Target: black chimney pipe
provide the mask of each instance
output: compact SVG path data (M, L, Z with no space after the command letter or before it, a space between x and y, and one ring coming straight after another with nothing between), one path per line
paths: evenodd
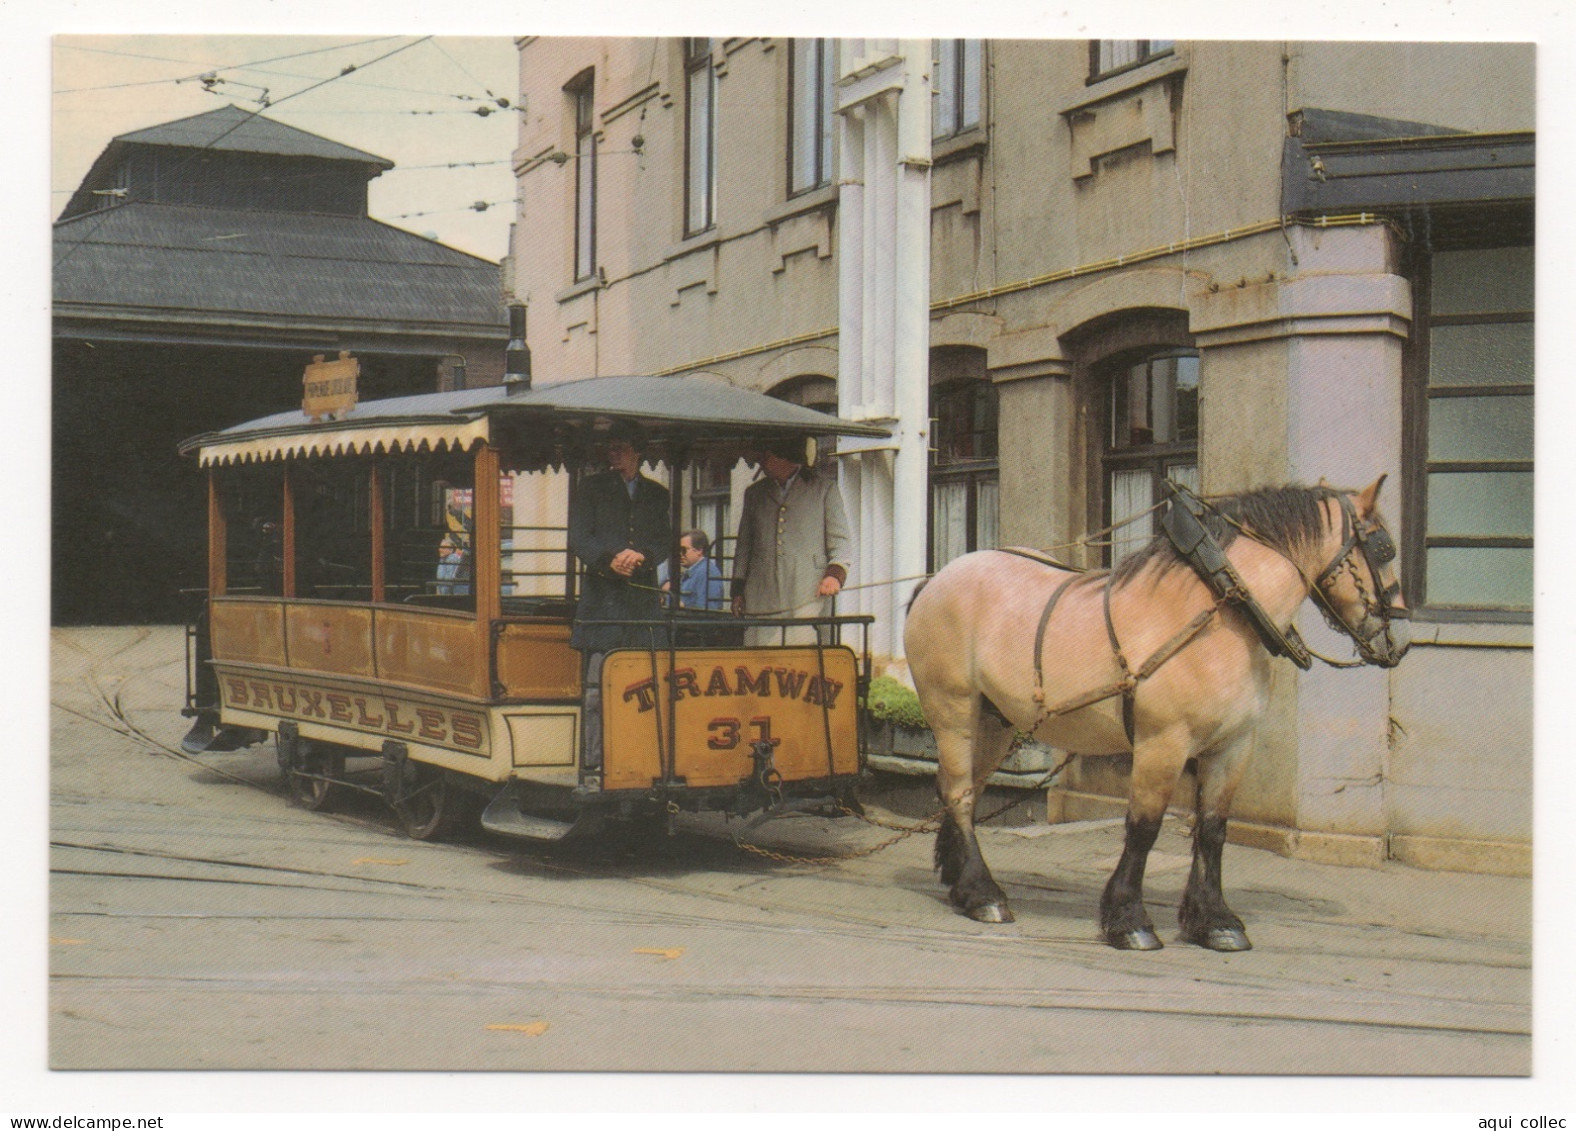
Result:
M527 328L526 316L528 307L518 303L509 305L510 338L506 349L504 382L512 392L528 390L532 383L531 354L526 340Z

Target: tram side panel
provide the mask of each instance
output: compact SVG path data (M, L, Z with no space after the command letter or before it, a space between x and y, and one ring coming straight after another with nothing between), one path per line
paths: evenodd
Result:
M512 769L508 724L479 692L488 686L486 652L475 618L463 613L243 597L213 600L210 606L211 649L223 724L276 731L281 721L296 724L303 737L378 754L389 739L405 744L412 758L494 781L505 780Z
M445 610L353 606L235 597L212 602L212 646L224 724L276 731L282 721L294 723L304 737L378 754L389 739L405 744L411 758L494 782L517 778L572 785L578 774L581 721L580 656L568 643L569 624L554 618L501 621L489 643L474 618ZM858 774L857 661L850 648L828 647L612 652L603 668L604 754L602 789L646 791L672 776L691 788L729 788L765 770L788 784Z

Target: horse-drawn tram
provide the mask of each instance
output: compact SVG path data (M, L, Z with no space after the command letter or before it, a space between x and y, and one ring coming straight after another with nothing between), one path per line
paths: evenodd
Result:
M386 798L411 836L435 839L477 808L490 831L551 841L611 817L711 808L741 814L839 802L848 806L864 761L857 705L870 668L868 617L747 618L776 642L746 647L740 619L725 612L659 606L654 590L646 613L613 621L587 617L585 572L567 546L566 531L588 473L607 469L603 449L608 431L633 425L645 433L645 462L664 465L673 486L660 557L677 563L686 468L698 462L729 468L765 444L828 434L883 436L884 432L718 383L678 378L608 377L534 388L526 383L361 402L332 399L345 380L318 380L315 401L310 369L304 407L193 438L181 446L208 473L209 585L203 614L191 631L187 751L233 749L273 738L291 794L310 809L328 807L346 789L370 790ZM570 635L601 628L619 635L592 680ZM628 580L655 589L649 570Z

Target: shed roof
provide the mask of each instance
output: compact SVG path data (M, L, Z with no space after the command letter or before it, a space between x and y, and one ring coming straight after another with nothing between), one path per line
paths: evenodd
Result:
M499 335L507 323L496 264L369 218L141 203L132 203L63 221L55 226L54 304L57 317L164 319L172 323L224 320L230 323L312 326L380 324L389 331Z
M213 111L119 135L110 141L111 148L129 144L211 149L295 157L314 157L376 165L384 169L393 169L392 161L230 105Z

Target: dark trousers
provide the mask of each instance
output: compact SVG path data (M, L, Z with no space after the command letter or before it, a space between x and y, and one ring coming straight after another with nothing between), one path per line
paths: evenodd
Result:
M603 762L602 706L601 675L606 653L598 651L584 655L582 709L582 768L587 771L600 772Z

